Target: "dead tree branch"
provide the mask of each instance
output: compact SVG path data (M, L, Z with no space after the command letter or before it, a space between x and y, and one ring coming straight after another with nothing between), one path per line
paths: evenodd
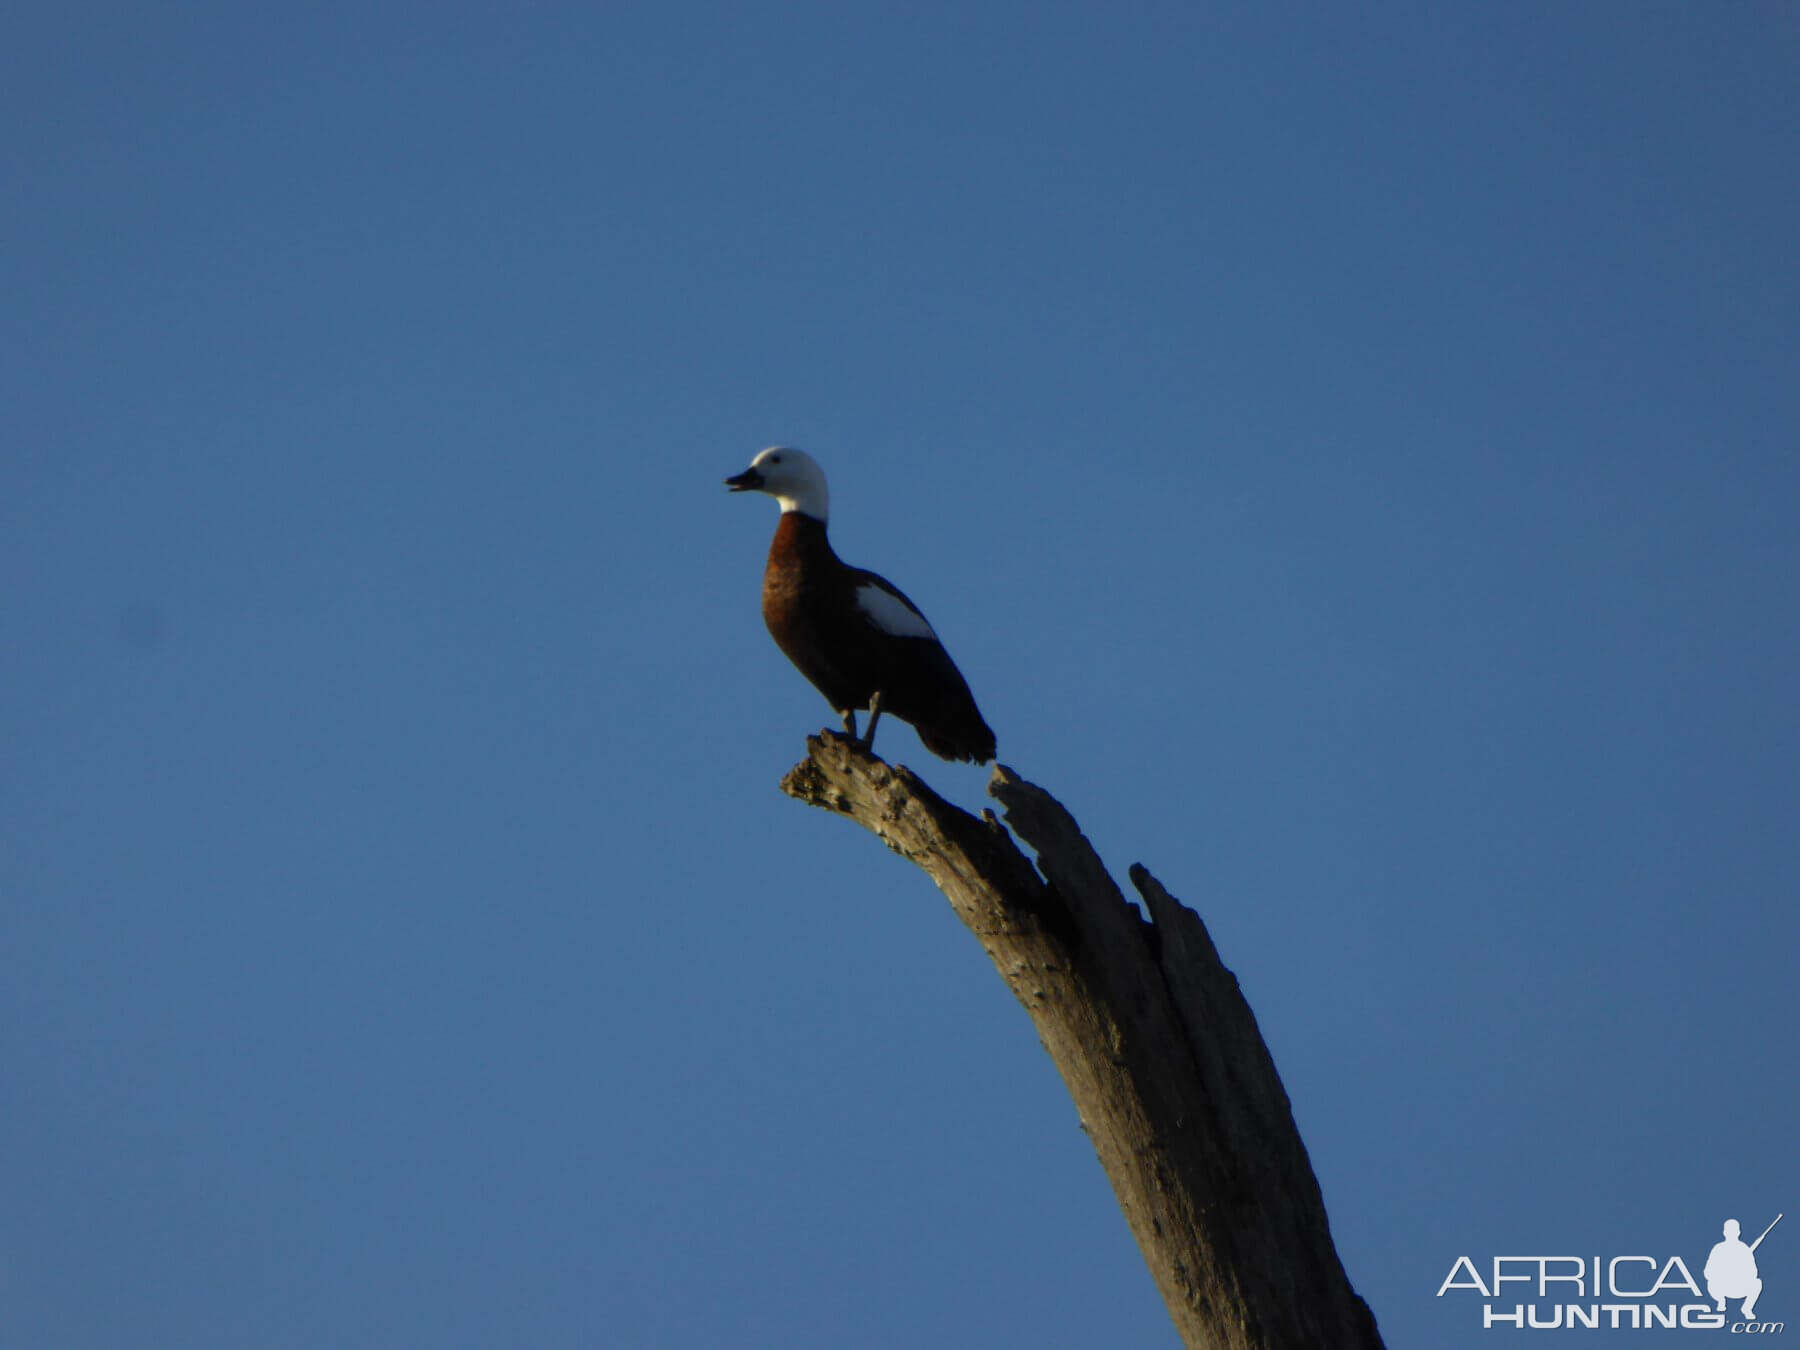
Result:
M1048 793L999 766L989 786L1009 825L1038 856L1035 868L991 810L977 818L943 800L905 767L890 766L845 737L828 732L808 740L809 757L786 774L781 787L792 797L852 818L925 871L943 892L1033 1020L1070 1093L1185 1344L1215 1350L1371 1350L1382 1345L1372 1314L1349 1284L1331 1239L1322 1197L1283 1088L1251 1011L1201 921L1138 865L1129 873L1151 916L1147 923L1125 899L1069 813Z

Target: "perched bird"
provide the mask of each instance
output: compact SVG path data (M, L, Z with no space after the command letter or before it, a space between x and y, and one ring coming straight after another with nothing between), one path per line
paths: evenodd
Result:
M782 510L764 574L763 613L767 627L781 649L842 717L849 736L857 737L855 711L867 708L871 716L862 744L870 747L880 715L887 712L912 724L929 751L948 760L986 762L996 755L996 737L982 718L967 684L923 614L899 589L877 574L847 565L837 557L827 537L828 493L824 472L805 451L774 446L756 455L748 469L724 481L733 492L759 491L775 497Z

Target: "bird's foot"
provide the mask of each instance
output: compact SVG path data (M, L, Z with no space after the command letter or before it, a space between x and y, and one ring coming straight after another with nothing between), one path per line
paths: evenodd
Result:
M881 696L880 691L875 691L870 697L868 709L870 715L868 724L864 735L859 742L864 751L871 751L876 728L881 712L880 706ZM852 738L856 737L852 727Z
M841 713L846 735L854 742L859 740L854 709L844 709Z

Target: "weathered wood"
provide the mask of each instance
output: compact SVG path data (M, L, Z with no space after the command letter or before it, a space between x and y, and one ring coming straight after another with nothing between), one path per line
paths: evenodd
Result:
M847 737L827 732L808 740L809 756L782 779L784 792L857 821L925 871L943 892L1033 1020L1070 1093L1185 1344L1210 1350L1371 1350L1382 1345L1372 1314L1351 1287L1333 1246L1323 1201L1276 1069L1235 978L1221 962L1203 923L1139 865L1129 873L1152 918L1147 922L1123 896L1069 813L1048 793L998 766L989 787L1012 831L989 811L978 818L945 801L903 766L890 766ZM1013 831L1035 852L1036 867L1016 845Z

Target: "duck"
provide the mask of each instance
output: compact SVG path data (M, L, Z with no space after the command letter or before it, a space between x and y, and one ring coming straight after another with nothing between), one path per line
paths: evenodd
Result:
M776 644L841 717L847 735L871 752L876 726L883 713L910 723L929 752L951 762L985 763L995 758L997 743L958 667L924 614L897 586L878 574L841 561L828 536L829 494L825 472L810 454L790 446L772 446L755 455L747 469L723 480L732 492L758 492L775 498L781 511L763 576L762 607L765 623ZM856 712L869 713L865 734L857 736Z

